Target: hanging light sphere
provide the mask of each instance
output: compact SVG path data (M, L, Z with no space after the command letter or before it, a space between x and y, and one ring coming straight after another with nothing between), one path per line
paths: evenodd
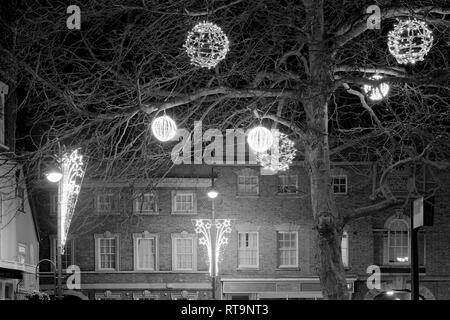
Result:
M210 69L216 66L220 61L224 59L229 49L229 41L226 35L219 26L209 22L201 22L194 26L194 28L188 33L187 38L183 46L186 50L186 52L190 59L192 64L204 68Z
M289 139L286 134L279 132L277 129L274 133L274 142L272 148L271 148L265 152L257 153L256 158L257 162L261 164L264 169L268 169L274 171L283 171L287 170L292 163L295 157L297 151L294 146L294 142Z
M247 141L251 149L256 152L264 152L269 149L272 145L274 140L274 138L270 130L262 126L257 126L249 131L247 139Z
M370 100L376 101L381 100L387 96L389 92L390 88L389 84L384 82L378 85L374 86L370 85L364 85L363 88L364 91ZM371 80L379 80L383 78L380 74L376 74L368 78Z
M396 59L398 63L402 64L415 63L418 61L423 61L425 56L427 55L432 46L433 40L432 32L425 22L415 19L408 19L397 22L399 23L394 26L394 29L389 32L388 37L388 48L390 52Z
M168 116L166 115L155 118L152 123L151 127L153 134L158 140L163 141L163 142L168 141L174 138L177 132L177 127L174 121Z

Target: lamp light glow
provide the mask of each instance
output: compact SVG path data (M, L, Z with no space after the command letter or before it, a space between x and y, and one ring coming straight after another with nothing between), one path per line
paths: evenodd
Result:
M207 196L212 199L215 199L218 195L218 194L217 190L213 189L211 189L207 192Z
M47 180L53 183L56 183L60 181L63 175L61 171L57 169L55 169L51 171L47 173L46 172L46 176Z

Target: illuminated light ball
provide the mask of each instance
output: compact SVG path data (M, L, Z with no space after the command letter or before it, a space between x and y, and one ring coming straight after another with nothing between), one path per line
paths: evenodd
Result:
M414 64L419 61L423 61L425 56L427 55L433 44L433 37L432 32L425 22L415 19L408 19L397 22L399 23L394 26L394 29L389 32L388 37L388 47L389 51L396 59L399 64L407 64L409 63Z
M383 82L376 86L368 85L364 85L363 88L365 93L369 98L371 100L376 101L381 100L387 96L389 92L390 88L389 84ZM379 80L383 78L381 75L376 74L371 77L368 78L371 80Z
M262 126L257 126L249 131L247 139L247 141L251 149L256 152L264 152L269 149L272 145L274 140L274 138L270 130Z
M163 141L163 142L168 141L174 138L177 132L177 127L174 121L168 116L166 115L155 118L152 123L151 127L153 134L158 140Z
M295 157L297 151L294 146L294 142L289 139L286 134L279 132L277 129L274 133L274 145L271 149L261 153L257 153L256 158L257 162L265 169L276 171L284 171L288 169L292 163Z
M201 22L194 26L194 28L188 34L185 42L183 46L186 50L186 52L189 57L192 64L204 68L210 69L216 66L220 61L224 59L229 50L229 41L226 35L218 25L208 22Z

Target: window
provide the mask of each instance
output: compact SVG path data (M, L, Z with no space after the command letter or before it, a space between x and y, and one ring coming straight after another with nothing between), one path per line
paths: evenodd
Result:
M147 235L139 234L134 236L134 242L135 270L157 270L157 239L155 235Z
M259 266L258 251L258 232L246 232L244 233L238 233L238 267L249 268L256 268Z
M49 196L50 200L50 215L57 215L58 205L58 195L53 193L52 192Z
M259 192L259 187L258 176L252 176L248 175L250 176L238 176L238 194L247 195L257 195Z
M106 232L105 234L99 235L95 235L96 245L96 270L103 271L114 271L119 270L119 238L118 234L113 234Z
M298 176L296 175L279 175L278 178L278 193L287 194L296 194L298 191Z
M388 227L388 262L391 264L409 264L409 225L405 220L401 219L393 219L390 223Z
M298 251L297 232L278 232L278 252L279 256L278 259L279 263L279 267L298 267Z
M332 186L334 194L346 194L347 192L347 176L345 175L334 175L336 176L332 176Z
M101 193L103 194L98 194L96 200L96 208L98 213L100 213L105 214L112 213L113 209L114 199L114 194L110 193Z
M62 269L66 270L69 266L74 264L74 241L73 239L71 240L67 240L64 248L64 252L61 256L62 262ZM51 237L51 257L54 262L57 263L57 238L55 237Z
M179 271L188 270L196 270L196 236L173 236L172 241L173 263L173 270L181 270Z
M20 212L24 212L25 196L25 191L23 187L18 186L17 189L17 197L19 202L18 205L18 209Z
M153 214L157 213L156 202L156 197L154 193L139 193L135 195L134 206L134 212L142 214Z
M196 195L192 192L180 192L176 191L178 192L173 192L173 199L172 203L173 213L188 214L194 214L196 209L195 196Z
M346 231L344 231L342 235L341 246L341 252L343 265L344 267L348 267L349 265L349 245L348 232Z
M17 256L17 260L19 264L24 264L28 261L26 261L27 253L27 246L24 244L18 243Z

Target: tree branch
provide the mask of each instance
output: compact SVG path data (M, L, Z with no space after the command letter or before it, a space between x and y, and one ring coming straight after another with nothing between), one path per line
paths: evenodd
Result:
M141 110L149 114L157 111L161 111L182 105L190 103L203 97L215 95L223 95L227 98L249 98L258 97L262 98L266 97L285 98L299 98L299 93L292 90L266 89L234 89L221 86L207 89L202 89L190 94L182 95L168 101L158 103L144 104L143 105Z
M364 14L357 19L353 21L345 23L337 28L337 29L334 33L336 36L334 40L334 44L333 48L335 49L344 45L348 42L355 38L367 30L367 19L371 14ZM381 19L386 19L400 17L405 16L409 16L413 14L420 16L425 17L429 14L450 15L450 8L426 7L419 8L413 9L401 7L395 7L393 8L381 8Z
M405 77L407 76L407 72L405 68L397 67L389 67L385 66L379 67L369 67L357 66L343 65L339 65L341 66L336 66L333 71L334 73L341 72L351 72L374 73L378 73L385 74L397 77Z
M237 4L242 2L244 0L238 0L233 2L219 7L215 9L210 11L198 12L191 12L186 9L185 10L187 16L195 17L199 16L203 16L213 14L220 10L222 10Z

